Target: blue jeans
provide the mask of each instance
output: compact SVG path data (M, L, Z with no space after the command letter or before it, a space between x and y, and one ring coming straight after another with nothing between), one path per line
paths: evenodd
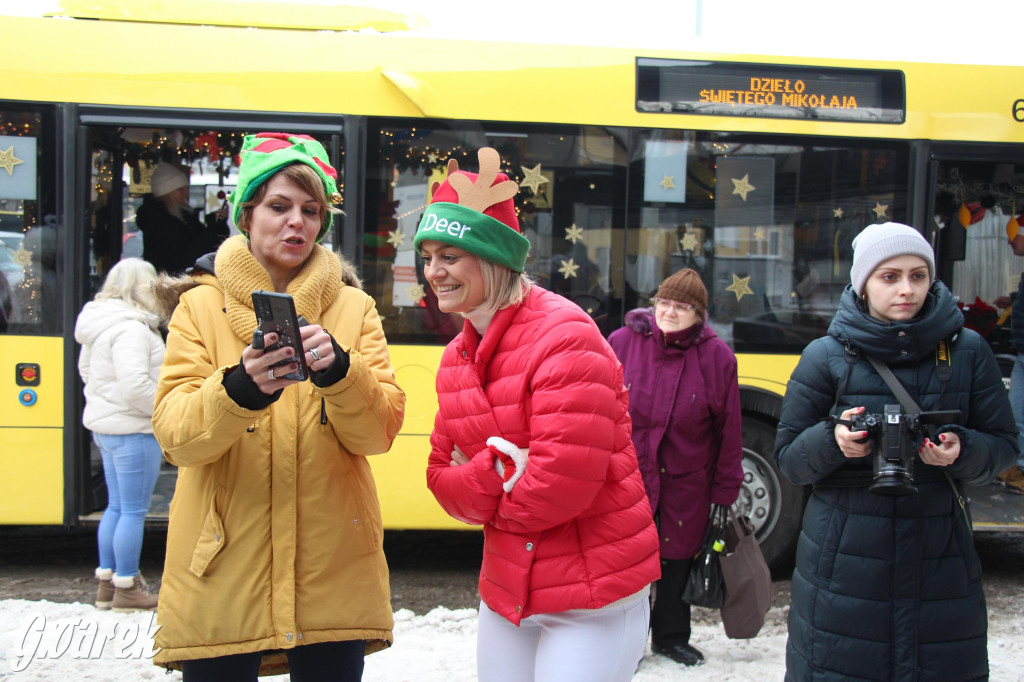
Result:
M1014 418L1019 432L1018 441L1017 465L1024 471L1024 354L1017 354L1011 374L1009 397Z
M144 524L163 458L162 449L152 434L137 434L117 435L93 433L93 438L102 455L105 479L108 492L108 504L98 528L98 543L100 568L114 569L117 576L130 577L139 573L139 562L143 538Z

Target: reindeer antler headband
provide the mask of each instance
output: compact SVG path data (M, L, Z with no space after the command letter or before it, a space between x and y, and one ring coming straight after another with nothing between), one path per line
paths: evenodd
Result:
M447 179L442 183L434 183L432 200L421 220L413 243L417 250L423 241L432 240L455 246L489 261L509 268L517 272L524 272L530 242L521 234L513 200L518 190L518 185L499 172L500 160L497 150L482 147L478 152L480 174L459 170L456 160L449 161Z

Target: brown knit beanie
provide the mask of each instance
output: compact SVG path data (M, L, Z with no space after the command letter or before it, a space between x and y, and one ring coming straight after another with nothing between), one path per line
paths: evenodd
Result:
M707 304L707 291L699 275L695 270L687 268L675 273L664 280L661 284L655 297L690 304L695 307L698 319L703 318Z

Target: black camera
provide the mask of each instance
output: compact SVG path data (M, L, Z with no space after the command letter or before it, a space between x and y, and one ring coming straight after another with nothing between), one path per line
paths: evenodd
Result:
M916 453L923 439L932 435L937 426L954 422L960 415L960 410L923 412L913 415L904 413L900 405L886 404L882 414L856 414L849 420L832 417L834 423L846 426L852 431L868 431L867 439L872 442L873 470L873 482L869 490L877 494L888 496L903 496L916 493L918 488L914 485L913 468Z

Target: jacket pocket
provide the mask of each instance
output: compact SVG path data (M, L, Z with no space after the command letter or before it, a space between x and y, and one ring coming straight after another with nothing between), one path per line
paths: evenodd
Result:
M353 469L350 475L354 483L355 514L351 520L354 529L364 553L373 553L379 551L383 542L382 520L375 485L367 463L363 460L361 470Z
M189 568L192 573L199 577L204 576L209 565L222 549L226 541L222 519L216 510L216 501L217 497L216 492L211 498L209 508L193 554Z

